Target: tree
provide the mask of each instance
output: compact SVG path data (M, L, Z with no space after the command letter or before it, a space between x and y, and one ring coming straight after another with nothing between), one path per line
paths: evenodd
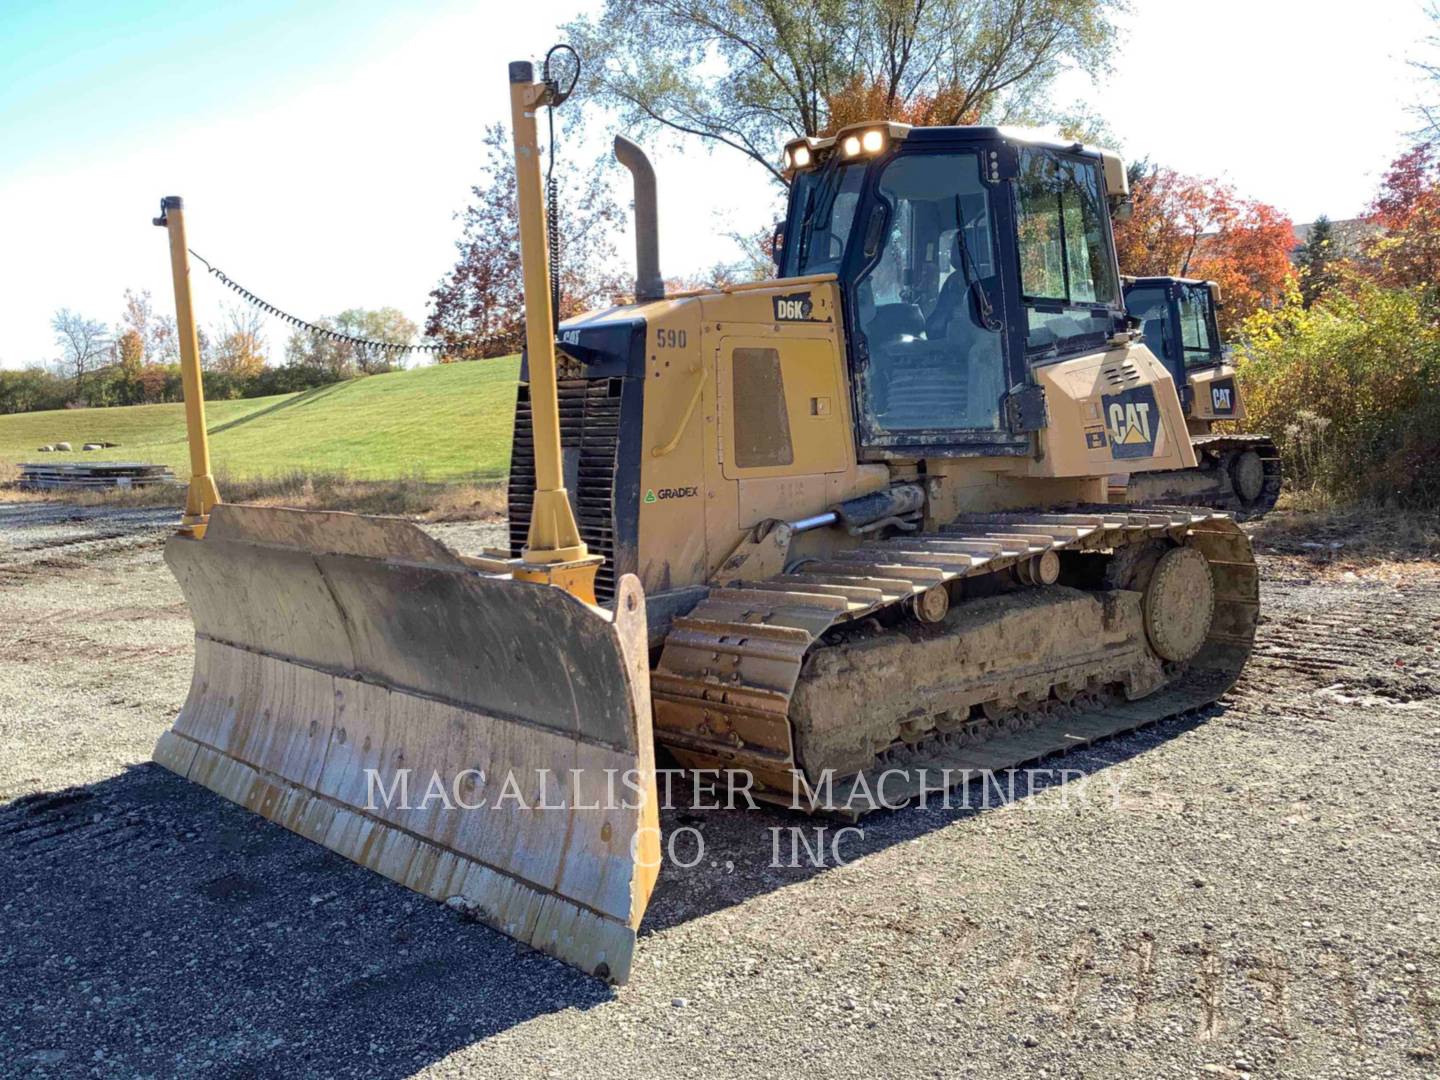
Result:
M0 370L0 414L62 408L66 400L67 386L64 380L36 365L18 371L10 370Z
M487 129L484 140L487 151L486 178L472 189L473 201L463 214L457 262L430 294L434 305L424 333L444 345L447 357L467 360L507 355L519 351L524 345L524 301L512 143L505 127L497 124ZM558 169L560 315L563 319L604 304L630 288L627 275L621 270L614 239L623 217L607 183L612 169L607 159L586 170Z
M1397 503L1431 511L1440 499L1440 315L1429 289L1388 287L1358 274L1307 311L1298 301L1258 312L1245 324L1237 355L1251 429L1274 434L1286 459L1287 480L1298 490L1316 486L1338 499Z
M1327 215L1320 215L1312 225L1308 235L1295 256L1303 307L1308 308L1323 294L1335 286L1338 278L1336 266L1340 254L1337 248L1333 226Z
M115 362L113 388L120 404L138 404L146 401L146 386L145 375L151 366L144 363L145 344L141 333L132 326L126 326L112 346Z
M391 370L400 354L383 348L370 348L355 342L299 330L292 334L286 344L287 364L324 369L341 378L362 374L373 374ZM412 344L418 335L418 327L396 308L387 307L377 310L349 309L335 316L320 319L316 325L347 337L403 345Z
M54 314L51 325L55 335L55 343L61 348L61 354L54 362L58 374L74 381L74 399L81 401L85 400L85 378L103 363L110 344L108 328L104 322L86 317L63 307Z
M842 122L831 106L861 104L869 114L858 119L896 118L908 109L938 125L983 118L1003 122L1037 112L1051 81L1069 64L1092 72L1105 66L1116 33L1110 18L1124 7L1119 0L787 0L607 0L599 17L579 19L565 26L591 77L584 89L602 105L619 109L625 122L641 130L664 129L738 150L780 179L776 158L780 144L792 136L821 134Z
M776 230L774 224L753 232L731 231L727 234L742 254L737 261L724 268L727 276L738 282L749 282L762 281L774 278L776 273ZM712 277L719 278L721 267L716 267L711 273Z
M142 335L135 330L127 328L121 334L115 345L116 358L121 371L128 376L137 376L144 366L145 354L145 345Z
M930 126L952 123L972 124L979 121L979 112L974 109L959 111L965 94L963 89L952 85L940 86L932 92L918 91L905 100L898 99L891 85L885 80L875 80L856 74L842 88L826 97L824 126L817 134L829 136L849 125L881 119L921 126Z
M1226 335L1258 309L1279 303L1292 286L1295 274L1289 258L1294 236L1293 222L1276 208L1255 200L1239 199L1229 187L1223 187L1214 207L1214 233L1206 235L1185 271L1189 275L1217 282L1226 303L1216 315L1222 335Z
M1419 143L1393 162L1383 178L1369 215L1370 221L1384 230L1383 235L1370 243L1367 254L1375 262L1379 279L1384 283L1402 287L1415 285L1433 288L1440 286L1440 140Z
M1440 95L1440 32L1430 34L1424 41L1429 51L1427 58L1411 61L1412 65L1420 74L1429 92ZM1440 96L1423 99L1414 107L1422 122L1420 136L1432 139L1440 139ZM1440 0L1431 0L1426 13L1431 21L1440 29Z
M179 343L178 332L174 317L167 315L153 316L149 325L147 358L150 363L164 365L179 363Z
M127 288L124 293L124 309L120 320L121 339L128 339L129 354L133 360L134 347L139 344L138 366L151 362L152 353L156 351L156 335L161 332L160 321L153 311L152 299L149 290L135 291Z
M1178 276L1216 280L1227 302L1217 315L1222 333L1236 326L1257 308L1280 301L1294 274L1288 257L1294 238L1292 222L1272 206L1239 197L1233 188L1214 180L1187 176L1164 167L1141 163L1132 172L1132 212L1130 220L1114 224L1117 253L1122 273L1135 276Z
M1128 220L1114 222L1114 234L1119 264L1123 273L1134 276L1183 275L1196 253L1201 239L1211 222L1213 182L1182 175L1171 169L1141 160L1130 165L1131 213Z
M224 322L216 328L213 362L214 371L243 380L255 378L266 364L266 344L263 334L263 320L259 312L247 306L233 305L226 309Z

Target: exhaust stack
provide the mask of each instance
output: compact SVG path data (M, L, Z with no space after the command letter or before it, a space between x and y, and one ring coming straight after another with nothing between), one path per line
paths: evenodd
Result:
M638 144L618 134L613 141L616 159L631 172L634 187L635 225L637 256L637 269L635 285L636 302L662 299L664 295L664 283L659 270L656 183L654 170L647 156Z

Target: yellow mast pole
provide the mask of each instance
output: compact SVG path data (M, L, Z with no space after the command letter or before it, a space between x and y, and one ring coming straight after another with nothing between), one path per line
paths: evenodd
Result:
M221 500L211 472L197 332L190 288L190 271L182 199L178 196L166 196L161 199L161 215L153 220L154 225L166 227L168 232L176 310L176 327L178 336L191 472L181 529L199 538L203 537L211 508Z
M509 72L525 307L526 336L536 480L529 534L515 577L558 585L585 601L594 604L593 580L601 557L590 555L578 529L563 478L550 272L536 118L536 110L546 105L550 92L544 83L535 81L533 65L526 60L509 64Z

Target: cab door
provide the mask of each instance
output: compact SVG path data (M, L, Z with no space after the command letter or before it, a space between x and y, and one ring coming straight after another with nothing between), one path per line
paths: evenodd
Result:
M949 456L953 453L1021 452L1029 443L1006 428L1003 401L1010 386L1001 263L996 238L996 202L992 189L999 179L983 168L978 150L938 148L903 152L884 164L875 182L872 201L862 213L866 224L850 257L856 275L850 317L856 362L856 399L862 445L876 456Z

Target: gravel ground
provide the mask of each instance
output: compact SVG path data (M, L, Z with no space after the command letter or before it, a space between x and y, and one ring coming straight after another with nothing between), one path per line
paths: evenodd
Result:
M155 738L170 723L188 688L191 648L186 608L159 554L174 511L110 511L28 502L0 506L0 941L0 1075L406 1076L410 1075L853 1076L1440 1076L1440 565L1372 562L1351 571L1265 554L1264 614L1257 653L1239 687L1214 708L1068 757L1055 766L1086 774L1021 776L1014 802L913 808L865 820L863 837L846 836L839 866L773 865L771 829L816 825L779 812L670 811L664 827L704 838L704 857L690 869L667 866L646 919L632 983L610 989L145 763ZM500 539L494 526L437 526L447 542L477 549Z

